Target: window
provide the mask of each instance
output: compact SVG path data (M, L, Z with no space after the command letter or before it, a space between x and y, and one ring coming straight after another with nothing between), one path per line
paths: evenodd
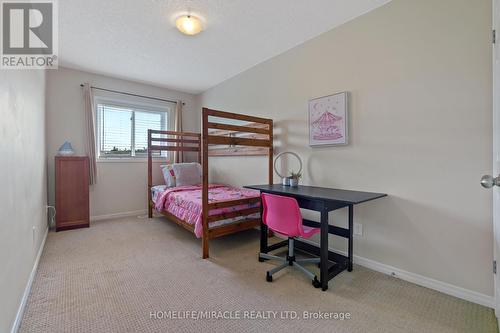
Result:
M162 107L126 104L107 101L96 100L97 120L97 141L99 158L142 158L147 157L147 133L148 129L161 130L168 130L171 124L170 117L171 111L174 108L169 106ZM166 157L166 152L154 152L154 156L159 157Z

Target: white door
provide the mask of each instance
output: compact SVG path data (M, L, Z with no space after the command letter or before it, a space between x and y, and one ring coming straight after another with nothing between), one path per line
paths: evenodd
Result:
M493 173L497 178L500 173L500 49L498 41L495 40L493 46L493 134ZM494 241L494 257L496 263L500 257L500 186L493 186L493 207ZM496 36L497 32L500 33L500 0L493 0L493 30ZM495 299L495 312L497 317L500 317L500 271L494 277Z
M495 33L492 38L495 43L493 45L493 164L492 168L494 177L489 176L484 176L481 181L482 185L487 188L492 188L493 194L493 220L494 242L494 258L495 262L499 262L500 256L500 178L500 90L500 37L500 5L500 0L493 0L493 32ZM494 275L495 309L496 316L500 318L500 271ZM497 38L493 37L498 34Z

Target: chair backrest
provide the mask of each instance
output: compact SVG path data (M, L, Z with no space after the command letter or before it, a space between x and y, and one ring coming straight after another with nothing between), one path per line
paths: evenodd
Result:
M301 236L302 232L302 216L297 202L295 198L264 193L262 193L263 213L262 219L264 224L265 224L272 230L283 235L291 237Z

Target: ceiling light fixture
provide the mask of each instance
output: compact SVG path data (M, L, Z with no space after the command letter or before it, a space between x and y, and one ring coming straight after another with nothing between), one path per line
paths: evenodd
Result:
M190 15L182 15L176 19L176 26L179 31L187 35L195 35L201 32L203 27L202 28L202 23L200 19L197 17Z

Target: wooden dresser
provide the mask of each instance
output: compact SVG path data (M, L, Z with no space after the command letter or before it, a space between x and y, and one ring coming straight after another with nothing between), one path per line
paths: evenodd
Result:
M87 157L73 156L67 157L57 156L55 159L55 179L56 221L56 231L86 227L89 227L89 161Z

